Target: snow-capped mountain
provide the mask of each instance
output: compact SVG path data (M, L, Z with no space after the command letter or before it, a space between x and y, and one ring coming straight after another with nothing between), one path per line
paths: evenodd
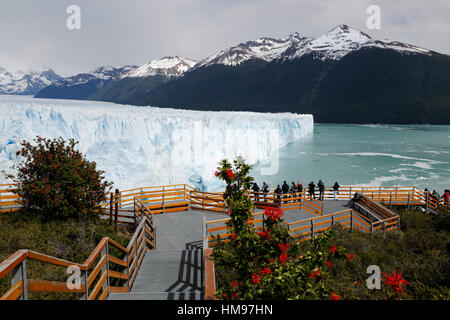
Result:
M390 49L405 53L414 53L427 54L431 51L419 47L399 42L386 40L375 40L367 34L352 28L346 25L339 25L331 30L326 34L316 38L310 38L294 44L279 56L280 59L297 59L305 54L314 53L315 57L325 60L327 59L338 60L353 51L368 47L376 47L386 49Z
M353 51L366 47L377 47L386 49L390 49L405 53L416 53L427 54L431 51L415 46L396 41L382 40L376 40L365 33L345 25L338 25L327 33L316 38L310 37L301 37L297 32L292 34L287 38L277 39L265 37L243 43L221 51L208 57L197 64L194 68L206 67L216 64L220 64L230 66L237 66L248 60L257 59L269 62L278 59L296 59L301 57L306 54L313 54L317 58L324 60L330 59L335 60L339 60L347 54Z
M0 67L0 94L14 94L31 95L36 93L47 86L55 83L61 80L63 78L58 75L51 69L46 70L42 71L31 71L25 72L19 71L15 73L11 73L4 69Z
M215 64L219 64L231 66L235 66L252 59L260 59L269 62L281 56L286 50L295 45L310 40L311 38L302 37L297 33L293 33L287 38L278 39L265 37L239 44L228 49L224 50L212 55L198 63L195 68L210 66Z
M143 78L151 76L160 75L170 78L179 77L196 65L196 61L176 56L172 57L166 57L159 59L151 61L127 73L124 73L121 78Z
M82 73L72 76L61 79L62 80L54 84L57 86L71 86L84 84L90 81L94 80L98 80L107 81L121 78L125 74L129 73L137 68L137 66L127 66L120 67L104 66L99 67L86 73Z

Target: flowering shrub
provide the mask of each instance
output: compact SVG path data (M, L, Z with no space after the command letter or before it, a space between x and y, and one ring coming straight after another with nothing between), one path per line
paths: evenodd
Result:
M103 171L97 171L95 162L89 162L75 147L77 143L72 138L68 144L61 138L52 140L39 137L35 137L36 146L24 140L21 148L16 155L23 158L18 169L18 173L14 180L18 186L16 193L21 197L23 206L31 211L38 213L47 219L51 219L81 215L85 216L93 212L98 208L98 204L106 199L107 188L111 186L111 183L103 181Z
M391 290L394 299L398 299L400 294L403 295L405 294L403 287L404 285L408 285L408 283L404 278L403 280L402 275L397 269L397 272L393 271L392 275L386 273L382 273L384 277L383 282L388 285Z
M311 240L311 249L300 254L298 242L291 236L283 220L283 211L279 208L268 207L264 210L262 226L256 227L252 220L252 203L248 195L248 190L253 179L247 175L251 167L237 159L232 166L226 159L221 162L215 175L227 183L224 197L229 213L230 219L227 224L229 235L228 241L224 241L219 237L215 238L216 244L213 251L213 256L218 277L219 288L216 293L219 299L244 299L248 300L261 299L336 299L340 298L330 286L330 270L335 259L345 258L344 248L334 245L329 248L323 245L329 237L328 233Z

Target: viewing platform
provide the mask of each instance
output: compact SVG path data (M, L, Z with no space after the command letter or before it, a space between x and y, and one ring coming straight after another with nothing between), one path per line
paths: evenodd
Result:
M27 299L29 291L68 292L64 283L26 278L26 261L30 259L65 267L76 264L83 271L85 282L79 292L82 299L142 300L214 299L215 285L214 265L210 256L217 236L226 241L230 235L227 229L228 213L222 193L201 192L187 185L173 186L139 188L111 193L99 213L103 219L108 219L115 224L130 224L134 226L135 232L127 247L122 247L109 238L103 238L83 265L22 249L0 264L0 279L12 271L14 275L10 290L0 298L7 299ZM415 187L368 188L342 187L337 200L333 200L333 195L327 187L323 201L308 198L305 193L294 193L278 196L273 193L249 193L256 206L252 214L252 228L256 231L263 227L264 204L279 207L283 210L284 224L294 238L303 241L313 238L337 224L346 229L369 233L386 232L398 229L400 222L399 216L390 210L389 206L420 206L431 212L438 209L441 203ZM20 207L20 200L10 190L15 186L9 185L0 190L0 209L6 214ZM125 256L118 258L108 253L110 247L114 247ZM122 283L117 285L117 278Z

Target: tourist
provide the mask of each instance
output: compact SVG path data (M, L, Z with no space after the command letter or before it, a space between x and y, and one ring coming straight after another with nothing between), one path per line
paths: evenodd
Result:
M308 186L309 188L308 190L311 201L313 197L315 199L316 199L315 196L315 185L313 181L312 180Z
M340 187L339 183L336 181L333 187L334 196L334 200L338 200L339 189Z
M289 190L292 195L293 201L291 202L295 202L296 195L297 189L297 187L294 181L292 181L291 185L290 190Z
M282 189L281 190L280 185L277 185L277 188L275 189L275 193L277 200L275 200L275 204L276 203L280 204L281 203L281 199Z
M324 196L325 186L323 182L321 181L323 180L319 180L318 184L319 192L320 192L319 196L319 200L322 201L324 200Z
M287 197L287 195L289 191L289 186L285 180L282 186L282 190L283 194L284 194L283 199L286 199Z
M303 196L303 186L301 182L299 181L298 180L297 187L297 191L299 192L300 196L300 201L303 199L301 199Z
M442 197L444 201L445 206L446 205L449 205L450 195L450 190L445 190L445 191Z
M264 195L264 202L267 202L267 195L269 191L269 187L267 183L265 181L263 182L262 191L264 193L263 197Z
M255 183L257 182L253 183L252 189L254 192L255 202L259 201L259 193L260 189L257 183Z
M432 196L433 195L434 196L437 201L440 197L439 192L438 194L436 190L433 190Z

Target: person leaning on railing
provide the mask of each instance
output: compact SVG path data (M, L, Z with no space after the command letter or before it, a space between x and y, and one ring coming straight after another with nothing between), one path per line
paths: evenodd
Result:
M338 200L339 189L340 187L339 183L336 181L333 187L334 199L334 200Z
M260 189L257 183L255 182L254 184L253 182L252 191L254 191L255 202L257 202L259 199L258 200L259 196L258 194L260 190Z
M281 195L283 192L283 191L280 187L280 185L277 185L277 187L274 192L276 196L275 204L276 203L281 204Z
M297 189L296 185L294 181L292 181L291 186L289 191L292 195L292 199L293 198L292 202L295 202L296 195Z
M269 187L267 183L264 180L263 184L262 189L264 200L264 202L267 202L267 195L269 191Z
M450 206L450 190L447 189L442 196L443 200L444 200L444 204L447 206Z
M308 190L311 201L313 197L315 199L316 199L315 194L315 185L313 181L311 181L308 186Z

